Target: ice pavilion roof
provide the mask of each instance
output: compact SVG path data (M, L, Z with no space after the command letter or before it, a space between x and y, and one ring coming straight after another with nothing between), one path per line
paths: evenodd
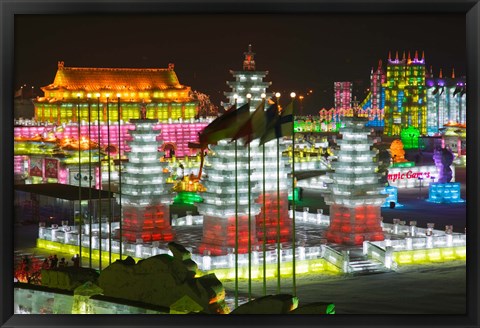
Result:
M167 68L96 68L74 67L67 67L59 65L54 81L49 85L42 88L44 90L57 90L61 89L68 90L80 90L88 92L111 90L112 93L117 92L152 90L185 89L186 87L180 84L172 65Z

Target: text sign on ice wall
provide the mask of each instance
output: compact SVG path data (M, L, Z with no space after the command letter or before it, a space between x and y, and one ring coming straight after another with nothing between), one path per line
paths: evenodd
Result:
M414 167L394 168L388 168L388 182L390 186L394 186L400 188L413 188L422 186L423 187L427 186L433 182L437 182L439 175L437 167L433 165L429 166L418 166ZM452 183L454 180L454 171L452 168Z
M397 180L411 179L426 178L430 178L434 176L430 171L418 171L410 169L406 172L399 172L388 174L388 178L389 182L394 182Z

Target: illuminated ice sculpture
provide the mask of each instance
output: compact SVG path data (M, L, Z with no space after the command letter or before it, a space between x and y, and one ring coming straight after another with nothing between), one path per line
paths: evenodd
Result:
M265 162L263 162L263 148L256 139L250 145L250 168L253 170L250 177L251 183L256 185L254 201L258 203L263 209L263 173L265 168L265 213L256 211L256 234L259 241L263 243L264 229L266 243L273 243L277 241L277 233L281 242L290 240L291 230L291 221L288 215L288 181L285 166L285 162L281 155L285 148L284 142L280 140L278 150L276 140L265 143ZM226 81L232 91L223 93L229 100L228 104L223 104L229 107L235 103L240 106L249 100L250 112L254 111L264 98L268 99L274 95L266 90L272 83L263 80L269 72L256 70L255 54L252 50L252 46L248 45L248 51L244 53L243 71L230 71L236 81ZM277 153L280 154L279 163L279 183L277 187ZM243 147L241 152L248 152L247 148Z
M337 110L341 109L343 110L347 110L351 108L352 98L352 82L334 82L334 95L335 109Z
M426 73L424 53L420 59L416 50L413 60L409 52L407 57L404 51L401 61L397 51L394 59L389 55L387 65L385 89L384 126L384 134L391 136L395 136L399 135L402 129L412 126L418 129L422 135L427 133L427 98L425 84Z
M387 195L387 197L384 203L383 203L382 207L388 207L393 208L397 207L401 207L404 205L399 204L398 201L398 187L392 186L385 186L384 189L383 194Z
M433 157L435 164L437 167L439 174L438 182L430 184L429 189L429 196L428 201L438 203L460 203L465 201L460 197L461 187L460 183L451 182L453 177L453 172L450 167L453 162L454 156L452 152L445 148L440 149L435 149Z
M128 161L124 165L121 180L121 196L123 229L122 234L123 238L130 242L137 242L140 238L143 242L160 241L173 241L173 233L170 225L169 206L172 200L172 196L168 190L165 182L166 178L164 170L169 163L159 160L163 153L158 151L161 142L155 141L159 131L154 129L157 119L131 119L136 129L128 131L132 139L127 142L131 150L128 154Z
M240 106L248 102L247 94L251 94L250 103L250 110L252 111L261 103L262 99L261 95L265 93L267 98L271 98L272 94L267 92L267 88L271 85L271 82L263 81L269 71L262 71L256 70L256 64L254 58L255 54L252 50L252 46L248 45L248 51L244 53L243 70L234 71L230 71L236 81L227 81L227 85L233 90L229 92L225 92L225 96L230 100L222 104L226 109L229 108L236 103Z
M461 77L455 77L455 73L452 69L451 77L447 76L444 77L441 69L438 77L435 77L431 68L429 76L426 81L427 95L427 114L428 134L433 135L438 134L444 126L444 124L448 124L452 122L465 125L466 123L466 93L467 89L465 76Z
M260 212L260 205L254 202L260 194L255 190L256 184L252 179L249 187L248 180L249 174L248 165L249 159L246 147L239 141L237 147L237 153L235 157L235 143L224 140L220 140L217 145L211 147L213 153L207 158L202 183L207 190L202 194L203 202L197 204L198 212L204 216L203 225L203 236L198 251L203 255L206 251L213 255L224 255L236 248L236 221L238 217L238 253L247 253L249 241L251 246L256 245L255 216Z
M380 176L376 171L378 164L373 161L377 152L371 149L374 142L370 133L370 128L366 128L367 119L356 117L344 119L345 126L339 130L343 138L336 141L340 146L337 162L332 163L333 172L328 174L333 183L329 184L327 190L324 194L326 204L330 206L330 226L326 233L327 241L335 243L349 245L360 245L365 241L378 241L385 240L381 225L381 207L387 197L383 193L383 184L379 182Z

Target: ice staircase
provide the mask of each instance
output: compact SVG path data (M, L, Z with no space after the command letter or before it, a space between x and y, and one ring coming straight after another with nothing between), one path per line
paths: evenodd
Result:
M349 273L355 275L366 275L384 273L392 271L388 269L380 262L372 259L370 259L366 256L357 256L355 257L351 257L349 263Z

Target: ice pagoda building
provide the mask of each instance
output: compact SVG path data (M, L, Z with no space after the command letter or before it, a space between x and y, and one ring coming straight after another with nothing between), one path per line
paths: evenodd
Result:
M343 119L346 126L340 129L340 134L344 137L336 142L341 146L337 154L338 161L332 163L333 173L328 173L329 177L334 182L328 185L328 191L324 194L326 204L330 206L330 225L326 235L328 241L333 243L349 245L360 245L365 241L379 241L384 239L381 223L381 207L386 197L382 192L384 186L379 180L380 176L377 172L377 164L374 160L377 151L372 150L373 138L370 134L370 128L366 128L367 119L354 116Z
M238 253L249 253L248 246L256 245L256 233L255 216L260 212L260 205L255 203L255 199L258 198L258 192L252 190L256 185L253 181L248 182L252 169L248 167L249 158L246 148L242 143L238 142L236 156L235 155L235 143L222 140L212 147L212 154L208 156L204 171L204 178L202 182L207 191L202 194L203 202L197 204L198 212L204 216L203 225L203 238L198 250L202 255L207 251L212 255L224 255L234 250L236 246L236 240L238 236Z
M122 234L123 238L130 242L173 241L173 233L170 225L169 206L173 197L167 189L165 169L168 163L160 160L164 153L157 150L162 143L155 140L159 132L153 128L159 122L155 119L146 119L144 115L142 118L129 120L136 128L128 131L132 139L127 143L131 149L128 153L128 161L124 165L121 178L121 197L123 230Z
M268 71L257 71L256 69L254 57L255 53L251 51L253 47L249 44L248 51L244 53L243 70L237 71L230 70L230 72L234 77L236 81L227 81L227 85L233 90L229 92L225 92L225 95L230 101L222 103L226 109L231 107L236 102L240 106L248 102L247 94L251 94L250 105L251 112L262 102L261 94L265 93L267 98L273 96L265 91L271 84L271 82L262 81L268 73Z

